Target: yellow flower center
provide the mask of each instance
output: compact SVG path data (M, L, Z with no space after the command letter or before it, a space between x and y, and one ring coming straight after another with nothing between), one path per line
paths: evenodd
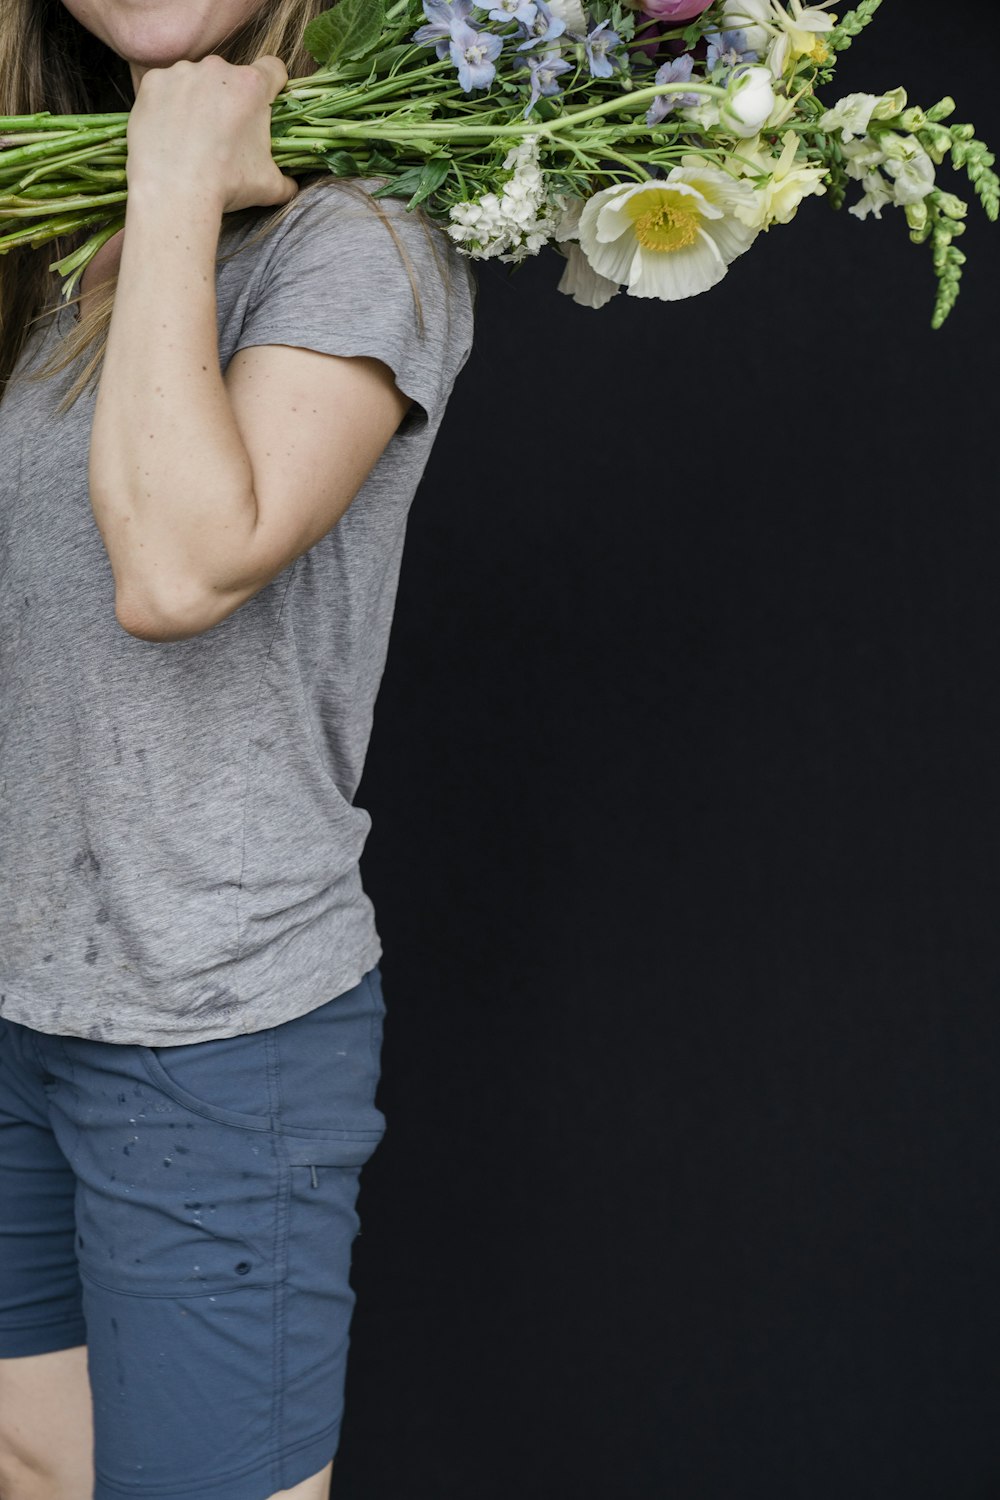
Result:
M811 60L817 64L821 65L827 62L831 55L830 51L825 41L818 37L817 38L811 50L808 54Z
M697 239L699 227L696 207L680 195L667 195L660 191L652 195L648 192L635 194L625 205L629 216L633 219L635 235L640 245L646 249L669 252L687 247ZM655 199L650 206L650 196Z

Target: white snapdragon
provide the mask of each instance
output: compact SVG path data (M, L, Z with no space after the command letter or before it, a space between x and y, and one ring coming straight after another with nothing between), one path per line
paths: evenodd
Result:
M921 202L932 190L935 184L935 166L929 155L913 136L902 137L894 135L883 139L886 158L881 168L893 178L893 194L895 203L900 206Z
M824 112L818 122L820 129L830 132L840 128L842 142L849 142L856 137L864 136L872 120L886 120L901 112L906 106L906 93L901 87L880 96L866 93L853 93L845 96Z
M500 194L489 191L476 200L453 205L448 212L452 222L446 229L451 238L473 258L497 258L505 262L518 261L535 254L553 237L559 210L546 199L544 175L538 164L538 136L530 135L509 151L502 168L513 175L503 184Z
M849 208L849 213L863 220L871 213L881 221L881 208L893 202L892 189L880 172L873 171L866 174L862 180L865 191L863 197Z

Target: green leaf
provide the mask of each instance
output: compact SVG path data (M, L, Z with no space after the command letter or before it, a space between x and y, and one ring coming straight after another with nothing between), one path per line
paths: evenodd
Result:
M305 29L303 40L305 47L321 66L333 66L338 61L360 58L377 44L386 26L385 0L339 0L338 4L314 18Z
M427 198L440 187L449 174L452 164L450 158L436 156L427 160L421 168L419 186L407 205L410 210Z
M370 195L374 198L385 196L408 196L416 191L420 183L422 167L409 167L382 186L372 191Z
M369 153L367 170L370 175L383 175L390 176L396 173L398 168L398 163L389 158L373 147Z
M326 154L323 158L324 163L333 175L346 177L362 175L360 165L355 157L351 153L344 150L337 150Z

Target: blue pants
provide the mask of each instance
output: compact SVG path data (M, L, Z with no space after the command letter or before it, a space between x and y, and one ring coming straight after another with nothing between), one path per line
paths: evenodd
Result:
M354 1293L349 1278L360 1172L384 1134L386 1120L376 1105L385 1007L378 964L357 985L300 1018L263 1031L176 1047L122 1045L44 1033L0 1018L0 1357L29 1355L86 1344L94 1411L96 1500L262 1500L324 1468L338 1450Z

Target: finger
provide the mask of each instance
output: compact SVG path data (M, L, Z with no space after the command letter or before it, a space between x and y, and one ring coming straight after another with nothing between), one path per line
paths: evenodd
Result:
M277 56L265 54L255 60L250 66L260 73L267 88L269 101L272 101L288 81L288 73L285 64Z
M295 197L299 191L299 185L297 180L285 174L281 174L280 179L284 195L275 200L277 204L285 204Z

